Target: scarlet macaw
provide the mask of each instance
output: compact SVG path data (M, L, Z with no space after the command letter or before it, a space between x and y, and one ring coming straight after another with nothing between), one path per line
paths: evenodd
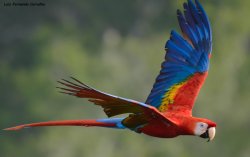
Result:
M90 87L74 78L71 81L63 80L57 82L66 87L59 87L62 91L60 92L82 98L87 98L95 104L101 106L108 117L129 113L128 117L118 118L110 118L86 120L68 120L43 122L21 125L5 129L6 130L17 130L28 127L49 126L95 126L122 129L129 129L138 133L143 133L151 136L163 138L171 138L180 135L192 135L199 136L203 138L208 138L208 142L215 137L215 131L216 123L208 119L192 117L192 109L197 96L207 76L212 47L212 40L211 27L207 16L203 8L199 2L195 0L195 4L190 0L184 4L184 16L180 10L177 10L178 21L182 32L182 36L172 30L170 38L166 43L165 47L166 53L164 62L162 64L160 73L157 77L152 89L145 103L108 94Z

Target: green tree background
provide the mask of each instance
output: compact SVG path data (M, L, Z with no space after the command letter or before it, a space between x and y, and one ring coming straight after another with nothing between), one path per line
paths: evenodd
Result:
M44 0L46 6L40 7L6 7L1 1L0 12L0 88L0 127L4 128L19 124L32 122L63 119L77 119L106 117L101 109L91 104L85 100L59 94L56 88L58 79L73 76L94 87L109 93L141 101L145 100L160 69L160 65L165 54L164 45L172 28L179 31L176 16L176 8L182 8L183 0L105 0L48 1ZM26 129L18 132L10 132L0 131L0 157L25 157L29 156L42 157L82 157L153 157L177 156L188 157L209 157L213 156L228 157L248 157L250 153L250 122L249 118L250 86L250 0L200 0L208 14L213 28L213 51L209 75L205 84L202 89L195 106L194 115L211 119L217 122L217 135L213 142L208 143L203 139L197 137L183 136L172 139L161 139L131 132L101 128L60 127Z

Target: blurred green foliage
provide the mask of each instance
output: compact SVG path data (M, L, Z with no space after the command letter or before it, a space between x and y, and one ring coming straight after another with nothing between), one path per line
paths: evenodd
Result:
M4 128L23 123L61 119L77 119L106 117L101 109L84 100L60 94L56 91L57 80L73 76L92 86L109 93L141 101L145 100L160 69L160 65L164 56L164 45L172 28L179 30L176 18L176 8L182 8L183 0L122 0L90 0L62 1L56 0L54 1L45 1L46 7L7 7L1 4L0 9L0 27L1 31L0 42L0 127ZM209 15L213 30L213 52L210 69L210 73L196 103L194 115L208 118L217 122L217 134L214 142L206 143L202 138L184 136L171 139L159 139L137 134L133 132L100 128L59 127L27 129L19 132L0 132L0 157L25 157L29 156L42 157L77 157L81 156L90 157L152 157L174 156L191 157L209 157L213 156L228 157L233 156L246 157L250 156L250 140L249 136L250 126L249 113L250 91L250 19L249 0L206 0L200 0Z

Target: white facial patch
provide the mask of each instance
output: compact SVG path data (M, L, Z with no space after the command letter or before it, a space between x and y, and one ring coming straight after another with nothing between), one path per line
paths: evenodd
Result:
M194 134L198 136L199 136L206 132L208 126L209 125L203 122L197 122L195 127Z

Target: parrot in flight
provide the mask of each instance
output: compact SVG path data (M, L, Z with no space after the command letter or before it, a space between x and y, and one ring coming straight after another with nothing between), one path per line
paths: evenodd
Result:
M207 119L192 116L192 109L198 94L208 74L209 64L212 48L212 34L209 20L202 6L198 1L187 0L183 5L184 9L183 13L177 9L177 15L178 21L181 31L181 35L174 31L171 32L170 38L165 45L165 58L161 66L160 72L156 79L152 89L145 103L112 95L98 90L87 85L72 77L70 81L64 79L58 81L61 85L61 93L63 93L81 98L86 98L91 102L103 108L103 110L108 117L103 119L68 120L41 122L21 125L4 129L5 130L18 130L29 127L52 126L70 126L103 127L119 129L127 129L139 133L143 133L150 136L162 138L172 138L181 135L192 135L207 139L210 141L214 139L216 130L216 123ZM122 114L128 115L126 117L116 118L110 118Z

